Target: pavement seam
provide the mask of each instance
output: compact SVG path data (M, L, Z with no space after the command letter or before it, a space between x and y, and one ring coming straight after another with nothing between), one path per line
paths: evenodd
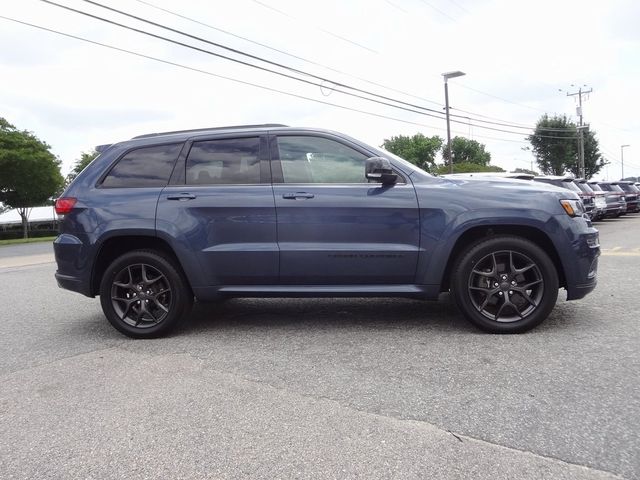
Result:
M275 390L280 391L306 399L331 403L341 408L363 415L384 419L393 423L414 425L418 427L429 428L448 435L457 442L473 442L495 448L508 450L536 458L571 467L582 469L586 471L608 475L621 480L627 480L627 478L613 472L580 464L569 462L560 458L540 454L488 441L452 431L424 420L416 419L407 419L360 409L327 396L302 393L285 387L275 385L269 382L243 375L237 372L222 370L211 366L209 359L187 351L178 351L160 355L147 352L133 351L125 346L130 345L132 341L124 340L117 344L110 346L55 359L50 361L20 369L0 376L0 384L6 383L16 374L21 374L28 371L48 366L56 363L111 350L123 350L130 354L152 357L165 356L186 356L198 362L202 369L231 377L242 382L259 385Z
M582 469L587 471L609 475L622 480L629 480L626 478L616 473L605 470L567 461L560 458L536 453L493 442L463 434L454 432L425 420L413 419L406 419L389 415L362 410L329 397L302 393L264 381L258 379L247 377L236 372L222 370L212 367L206 363L206 359L188 352L176 352L172 355L186 355L199 361L202 365L204 369L231 376L242 381L263 385L278 391L283 391L304 398L320 401L326 401L334 404L342 408L356 412L360 414L391 420L392 422L413 424L422 427L427 426L436 430L450 435L458 441L464 443L464 441L475 442L492 447L503 448L508 450L548 461Z
M126 343L126 341L122 341L115 345L103 348L99 348L94 350L57 358L53 360L33 365L9 372L0 374L0 384L10 381L12 376L39 368L44 367L63 361L87 355L119 348Z

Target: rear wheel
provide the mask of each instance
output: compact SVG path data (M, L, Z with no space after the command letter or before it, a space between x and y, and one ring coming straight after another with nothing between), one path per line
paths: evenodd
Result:
M481 329L494 333L519 333L532 329L546 319L556 303L559 285L558 276L554 265L547 254L536 244L520 237L510 236L496 236L472 244L463 251L453 268L451 284L452 295L456 304L468 320Z
M155 251L141 250L127 253L119 257L108 267L103 276L100 287L100 298L103 311L110 323L122 333L133 338L152 338L164 335L174 329L190 309L192 302L192 296L186 282L178 269L170 259Z

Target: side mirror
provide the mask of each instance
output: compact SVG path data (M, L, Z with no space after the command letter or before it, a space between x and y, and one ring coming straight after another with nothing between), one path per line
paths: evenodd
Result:
M393 171L390 163L388 159L383 157L371 157L366 160L365 167L365 177L369 180L382 183L384 185L391 185L396 183L398 176Z

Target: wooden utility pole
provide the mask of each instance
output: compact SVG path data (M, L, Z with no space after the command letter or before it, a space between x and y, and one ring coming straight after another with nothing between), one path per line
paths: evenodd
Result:
M567 92L567 96L578 96L578 102L577 113L579 117L578 136L579 134L579 174L581 178L585 178L584 150L584 129L589 127L583 126L582 98L582 96L590 93L594 90L591 88L588 90L582 90L581 86L578 91L573 93Z

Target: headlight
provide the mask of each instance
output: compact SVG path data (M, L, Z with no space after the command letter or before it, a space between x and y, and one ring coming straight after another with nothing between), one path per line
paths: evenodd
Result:
M572 217L581 217L585 212L582 202L579 200L574 200L576 199L570 200L564 199L559 201L568 215Z

